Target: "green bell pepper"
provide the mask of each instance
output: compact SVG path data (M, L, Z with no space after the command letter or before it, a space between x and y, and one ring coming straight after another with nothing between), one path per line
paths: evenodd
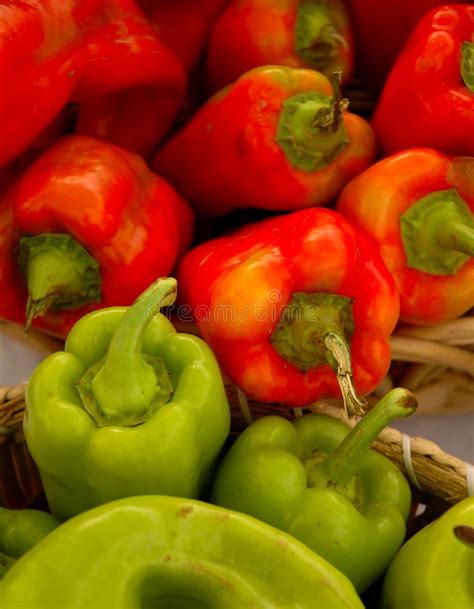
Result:
M389 568L383 581L381 609L472 609L474 605L474 497L469 497L450 508L441 516L419 531L402 546Z
M0 507L0 578L13 565L16 560L30 549L60 524L52 515L45 512L30 509L14 510L8 509L4 507Z
M4 609L165 609L211 609L364 609L362 604L349 580L335 568L292 537L250 517L194 500L159 496L143 496L118 500L84 513L63 524L12 567L0 585L0 606Z
M61 520L113 499L136 495L157 494L198 497L209 480L213 465L228 435L230 424L230 412L220 369L209 347L199 338L177 332L166 317L157 313L160 307L173 304L176 294L176 280L168 277L152 284L130 308L115 307L92 312L80 319L69 333L64 351L51 354L34 371L27 388L24 429L27 445L38 467L51 511Z
M395 389L388 394L351 429L344 423L326 415L310 413L291 422L278 416L263 417L250 425L238 438L220 465L214 482L211 501L219 505L249 514L295 536L346 574L360 593L382 574L403 542L411 500L410 488L404 476L387 458L369 449L376 436L393 418L408 416L417 408L413 394L403 389Z

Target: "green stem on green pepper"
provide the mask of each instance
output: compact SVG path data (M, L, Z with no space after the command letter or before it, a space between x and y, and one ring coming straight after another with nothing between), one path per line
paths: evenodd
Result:
M142 353L142 336L154 315L163 307L173 304L176 298L177 284L175 278L162 278L154 283L128 308L114 333L103 365L92 380L91 387L101 413L107 420L117 422L124 420L140 422L148 410L156 395L158 379L154 368L144 360Z

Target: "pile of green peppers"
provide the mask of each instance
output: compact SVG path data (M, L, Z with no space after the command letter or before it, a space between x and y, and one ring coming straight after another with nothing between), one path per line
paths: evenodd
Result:
M277 416L267 416L251 424L228 449L230 413L220 369L209 347L199 337L178 333L160 309L174 303L177 288L175 279L163 278L146 290L130 308L118 307L92 312L78 321L69 334L64 351L49 356L36 369L28 385L24 429L27 445L38 467L51 513L0 508L0 608L5 609L242 609L363 609L361 595L375 582L383 580L380 609L466 609L474 604L474 497L462 501L406 542L406 522L411 504L410 484L389 460L369 448L377 435L392 419L411 415L417 408L413 395L404 388L391 391L352 428L324 414L305 414L292 422Z

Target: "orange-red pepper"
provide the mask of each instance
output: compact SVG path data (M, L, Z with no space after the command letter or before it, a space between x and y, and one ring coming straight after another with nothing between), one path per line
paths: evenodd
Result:
M353 64L353 38L347 10L342 0L332 0L328 2L315 2L311 0L285 0L278 2L271 0L233 0L214 25L209 41L207 60L208 76L212 89L217 90L232 82L242 74L252 68L263 65L287 65L293 67L313 68L331 78L333 71L342 71L341 80L344 85L351 75Z
M364 395L374 389L388 370L390 362L389 336L398 320L399 296L393 280L375 249L361 231L336 212L322 208L310 208L243 227L232 234L203 243L186 254L178 270L182 300L191 307L198 328L215 353L222 368L232 381L248 395L259 400L295 406L307 405L319 399L340 396L342 388L348 410L359 411L360 404L349 385L352 365L356 391Z
M386 155L412 147L429 146L447 154L474 156L474 5L443 5L426 14L411 35L388 76L374 114L372 123L382 150Z
M258 208L274 210L289 210L330 203L349 180L369 166L375 153L374 135L368 123L360 117L345 111L346 104L337 85L333 95L330 83L326 77L316 71L280 66L265 66L248 71L233 84L214 95L174 137L158 152L153 163L159 174L169 179L192 205L205 215L217 216L237 208Z
M434 324L454 319L474 306L474 182L474 158L466 157L450 158L432 149L411 149L399 153L378 162L348 184L339 198L337 209L350 220L362 227L375 241L383 259L395 278L401 297L401 320L420 325Z
M27 322L56 336L65 337L72 325L85 313L95 308L130 304L154 280L169 273L191 240L192 216L187 205L165 181L151 172L139 156L109 144L83 136L69 136L45 151L0 200L0 318L19 323Z

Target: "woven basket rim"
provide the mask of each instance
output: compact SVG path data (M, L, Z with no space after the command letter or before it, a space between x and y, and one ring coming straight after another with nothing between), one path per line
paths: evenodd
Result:
M420 437L413 437L388 426L378 437L372 448L388 457L402 470L414 488L451 504L461 500L474 492L474 466L448 453L431 440ZM290 419L301 414L298 409L293 410L279 404L265 404L249 399L233 385L226 385L232 416L232 430L235 435L248 425L251 419L271 414L276 414ZM25 401L26 381L10 387L0 387L0 425L6 433L0 434L4 442L16 437L16 431L21 431ZM301 411L323 413L341 420L351 428L358 421L349 419L342 408L324 402L320 402ZM24 442L21 434L19 442Z

